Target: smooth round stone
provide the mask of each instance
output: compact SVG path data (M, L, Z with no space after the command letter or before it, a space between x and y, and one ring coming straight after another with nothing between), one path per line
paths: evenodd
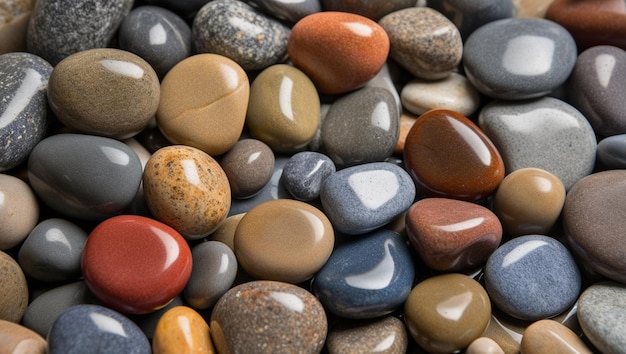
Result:
M229 181L231 192L233 198L248 198L253 196L260 192L271 179L274 168L275 157L273 152L268 145L261 141L256 139L242 139L237 142L226 154L221 157L220 164Z
M141 6L132 10L124 19L119 28L118 38L119 48L133 53L141 57L151 65L159 77L163 77L174 65L192 54L191 40L191 30L188 24L176 14L164 8L155 6Z
M218 241L209 241L198 244L192 248L192 258L193 262L191 275L184 289L184 297L189 306L195 309L207 309L213 306L218 300L232 285L236 278L238 267L237 260L234 253L230 247L223 243Z
M181 61L170 70L161 83L161 98L156 116L158 125L164 136L173 143L187 145L198 148L213 156L225 153L238 141L243 129L248 103L250 86L246 72L233 60L217 54L197 54Z
M433 110L421 116L413 125L406 138L404 150L404 157L406 166L418 189L423 195L431 197L445 197L475 202L482 200L494 192L504 177L505 166L498 150L487 135L473 122L464 116L456 112L447 110Z
M313 281L313 292L324 306L326 310L340 317L362 319L379 317L388 314L401 307L408 296L412 286L415 274L415 266L412 260L410 251L403 238L398 234L389 230L379 230L362 237L337 246L323 268L318 272Z
M269 67L261 72L253 81L250 90L250 97L246 122L252 136L264 142L274 151L280 153L291 153L302 150L306 147L313 138L320 124L320 100L316 89L313 83L303 72L296 68L285 64L277 64Z
M327 217L319 210L313 206L300 201L285 199L264 202L248 211L239 222L234 237L234 251L240 266L248 273L258 279L276 280L295 284L309 279L325 264L332 252L335 240L333 228Z
M375 162L342 169L326 178L320 193L320 198L324 211L337 231L349 234L362 234L383 226L408 209L415 199L415 186L408 173L397 165L387 162Z
M459 65L463 56L463 44L460 32L454 24L439 12L428 7L411 7L393 12L381 18L378 23L388 33L390 44L390 51L389 56L414 76L418 78L429 80L436 80L446 78Z
M292 284L272 281L253 281L236 286L229 290L216 304L211 315L210 322L211 335L218 353L236 352L241 353L248 353L260 351L271 353L319 353L323 348L328 329L327 319L324 309L315 296L304 289Z
M472 1L456 0L428 0L426 5L440 12L456 25L460 32L463 39L466 39L473 31L486 24L497 20L514 17L515 9L512 0L476 0Z
M184 306L177 306L165 312L158 322L152 341L152 354L180 353L196 353L198 354L215 352L211 340L209 326L200 314L188 307Z
M545 96L565 82L574 67L577 56L577 48L573 38L563 27L554 22L538 18L511 18L491 22L474 31L464 43L463 64L467 77L478 90L489 97L506 100L520 100Z
M523 168L532 167L543 169L557 176L568 191L579 179L593 172L597 145L594 131L585 117L570 104L555 98L546 97L522 102L508 101L493 101L483 108L479 114L478 125L493 142L502 156L507 173Z
M4 0L3 7L0 11L0 54L15 52L26 52L26 35L31 14L35 4L36 0Z
M626 133L626 120L622 114L626 109L626 102L620 94L622 88L626 86L626 51L620 48L611 46L596 46L586 50L579 55L567 85L568 91L568 101L580 110L583 115L587 118L597 135L604 137Z
M620 170L615 170L595 173L581 180L568 192L562 214L565 236L574 253L578 256L586 267L610 279L626 283L626 246L622 240L621 234L625 226L626 214L622 206L626 201L624 191L626 187L626 171Z
M408 342L408 336L403 322L398 318L391 316L386 316L379 319L356 321L344 321L333 327L329 330L326 345L329 354L335 354L351 352L359 353L376 352L402 354L407 352Z
M36 197L29 185L20 179L14 176L4 174L0 174L0 206L0 238L0 250L8 250L20 244L29 234L37 224L39 216L39 205Z
M133 201L141 183L142 173L141 161L135 152L125 144L115 139L97 136L78 134L59 134L48 137L35 146L28 160L28 176L31 186L38 197L52 209L67 216L83 220L101 220L120 213Z
M469 276L455 273L450 273L429 278L417 284L412 290L404 306L405 320L410 334L420 347L431 353L451 353L463 350L483 332L489 323L491 314L491 307L488 295L480 284Z
M378 73L386 62L389 51L389 38L384 29L375 22L365 17L352 13L329 11L324 11L304 17L294 25L288 40L288 51L289 57L295 66L304 72L314 83L320 92L326 94L339 94L348 92L363 86Z
M412 0L391 0L383 2L372 0L360 0L356 1L350 0L320 0L324 11L334 11L354 13L371 19L376 21L385 15L392 12L406 8L415 6L416 2Z
M88 234L76 224L63 219L51 218L40 222L30 233L20 248L17 259L22 269L28 276L38 280L50 282L77 280L81 274L81 256Z
M54 1L44 0L37 1L31 15L27 33L27 51L41 57L55 66L63 59L69 55L90 49L106 47L113 38L121 22L130 11L134 1L126 0L111 2L103 2L99 0L83 0L79 6L71 0ZM78 84L77 80L74 84Z
M284 166L281 177L281 182L295 199L303 201L312 201L319 197L324 181L332 174L336 171L336 166L328 156L321 153L310 151L303 151L292 155Z
M227 176L216 160L209 155L198 149L180 144L160 149L153 154L144 170L143 185L147 205L155 217L178 231L188 239L200 239L213 232L226 217L229 211L231 199L231 192Z
M467 354L505 354L501 347L493 339L486 337L479 337L470 343L465 352Z
M38 354L46 354L47 343L45 339L35 332L19 324L4 320L0 320L0 338L2 338L2 342L0 344L0 352L5 353L13 353L17 354L21 353Z
M502 227L496 215L490 210L482 206L472 203L458 200L442 198L427 198L418 201L409 208L406 215L406 230L412 245L424 263L429 267L438 271L452 272L475 269L485 263L489 257L500 244L502 237Z
M552 228L561 214L566 194L565 187L558 177L551 173L537 168L523 168L512 172L506 176L498 188L493 203L493 210L501 222L506 233L511 236L517 236L531 234L547 234Z
M566 326L556 321L548 319L545 319L532 323L524 332L521 343L521 352L527 354L554 353L591 354L592 352L578 335Z
M604 138L598 142L597 149L597 161L604 167L608 169L626 169L626 134L620 134Z
M4 320L17 323L22 319L28 303L29 297L29 292L25 276L19 265L11 256L0 250L0 320Z
M399 113L393 96L388 90L377 87L366 87L343 96L333 103L326 115L321 127L321 138L324 151L334 162L338 166L343 167L381 161L391 156L399 137Z
M284 60L287 54L287 44L290 31L288 27L256 10L244 2L233 0L217 0L209 2L200 9L194 18L192 26L192 38L195 50L199 53L213 53L225 56L235 61L245 70L260 70Z
M33 148L44 136L48 127L47 111L48 111L46 92L49 78L53 68L48 62L35 55L27 53L7 53L0 56L0 96L2 100L0 104L0 141L4 142L0 148L0 172L12 169L25 161Z
M581 277L574 259L565 246L555 239L547 236L539 235L524 235L513 239L501 245L489 258L485 267L485 286L491 299L501 310L509 315L523 320L534 321L555 316L563 312L575 302L580 292L581 286Z
M136 314L149 313L166 305L183 290L191 274L192 262L190 249L183 237L174 229L155 220L139 216L123 215L110 218L99 224L90 234L83 252L81 266L86 284L96 297L106 305L119 311Z
M591 285L583 292L578 300L578 319L585 335L594 346L600 351L604 353L619 353L623 351L626 346L626 329L623 325L626 317L626 287L623 283L611 282L602 282Z
M281 0L252 0L266 12L283 21L291 24L295 23L304 17L308 15L322 11L320 0L303 0L299 1Z
M76 305L61 313L53 325L47 337L48 341L48 348L47 353L52 354L93 352L104 353L122 353L147 354L151 353L150 343L138 326L125 316L111 309L97 305Z

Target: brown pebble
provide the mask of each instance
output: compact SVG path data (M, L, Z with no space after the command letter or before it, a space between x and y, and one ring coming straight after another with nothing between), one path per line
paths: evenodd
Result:
M231 215L226 218L215 231L208 236L207 240L217 241L221 242L225 244L232 250L234 250L234 237L236 229L240 221L246 213L241 213L239 214Z
M592 352L582 340L579 336L570 329L557 321L546 319L535 322L526 328L523 335L521 343L521 353L526 354L560 353L565 354L591 354Z
M10 256L7 253L0 251L0 320L4 320L17 323L21 320L28 304L29 296L27 282L25 276L18 263Z
M275 158L272 149L260 140L252 139L241 139L220 159L220 164L227 176L230 184L232 197L242 199L249 198L257 194L270 180L274 171Z
M26 35L31 13L36 0L4 0L0 9L0 54L15 52L26 52Z
M42 354L46 353L47 347L47 343L45 339L35 332L28 328L16 323L4 320L0 320L0 353L5 354Z
M20 244L29 234L37 224L39 216L39 205L36 196L28 184L17 177L10 175L0 174L0 213L0 250L7 250Z

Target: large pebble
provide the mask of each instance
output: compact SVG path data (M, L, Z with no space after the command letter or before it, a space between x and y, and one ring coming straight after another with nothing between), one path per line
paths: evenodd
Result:
M323 348L328 328L327 318L324 309L315 296L304 289L292 284L272 281L254 281L239 285L229 290L216 304L211 315L210 322L211 335L215 346L219 353L235 352L240 353L264 352L273 353L319 353Z
M27 159L29 154L34 147L44 136L49 125L47 115L48 109L46 95L49 77L52 71L52 66L46 61L35 55L27 53L7 53L0 56L0 96L0 139L3 143L0 147L0 171L12 169Z
M177 306L164 313L158 321L152 342L152 354L171 354L178 353L201 354L211 354L215 352L211 340L209 326L200 314L188 307L184 306Z
M415 186L408 173L397 165L387 162L375 162L346 168L330 175L323 184L320 196L323 209L337 231L349 234L362 234L383 226L405 211L413 203L415 196Z
M521 352L525 354L559 353L584 354L591 354L592 352L578 335L566 326L556 321L549 319L543 319L535 322L525 329L521 343Z
M29 292L25 276L19 265L11 256L0 250L0 320L4 320L12 322L19 323L25 312L29 299Z
M326 155L317 152L309 151L304 151L299 153L292 155L284 166L281 177L281 182L295 199L306 201L310 201L319 197L322 186L327 177L336 172L336 167L332 160Z
M597 161L603 168L610 169L626 169L626 134L620 134L604 138L598 142L597 149Z
M277 18L290 24L292 24L298 21L308 15L322 11L320 0L307 0L295 1L273 0L252 0L258 5L267 12L271 13L272 16Z
M161 97L156 117L159 128L165 137L173 143L187 145L198 148L213 156L225 153L238 141L243 129L248 103L250 86L247 75L239 64L228 58L217 54L197 54L181 61L170 70L161 82Z
M26 38L29 20L36 1L34 0L4 0L3 7L0 11L0 54L15 52L26 52Z
M247 198L252 197L261 191L267 184L271 178L274 170L275 157L273 152L268 145L259 140L253 139L241 139L225 154L221 158L219 162L229 180L232 198Z
M514 17L514 10L513 1L509 0L476 0L472 1L456 0L428 0L428 6L440 12L444 15L458 27L463 39L466 39L473 31L486 24L497 20Z
M362 353L368 352L392 354L403 354L407 352L408 342L408 335L402 320L392 316L386 316L384 317L370 320L354 321L344 321L337 324L329 330L326 345L329 354L336 354L349 352Z
M29 234L37 224L40 213L39 204L35 194L28 184L13 175L0 174L0 226L0 250L7 250L20 244Z
M602 282L591 285L583 292L578 300L578 319L585 335L594 346L604 353L622 353L626 347L626 327L624 327L624 321L626 318L626 287L623 283L611 282Z
M40 335L24 326L8 321L0 319L0 337L2 340L0 343L0 352L10 354L8 353L17 354L46 354L47 343L45 339Z

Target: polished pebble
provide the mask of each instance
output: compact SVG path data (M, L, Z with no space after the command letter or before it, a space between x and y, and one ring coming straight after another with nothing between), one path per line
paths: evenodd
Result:
M610 281L597 283L590 286L583 292L578 300L578 319L585 335L594 346L600 351L604 353L621 353L626 347L626 327L624 327L624 320L626 317L626 287L623 283L611 282Z
M501 347L493 339L486 337L479 337L470 343L465 352L467 354L505 354Z
M406 8L415 6L415 1L411 0L389 0L382 3L376 0L362 0L358 1L348 0L320 0L324 11L334 11L354 13L363 16L367 17L375 21L379 20L380 18L389 13Z
M159 320L152 341L152 354L174 354L178 353L199 354L214 354L215 351L211 340L209 326L200 314L188 307L184 306L177 306L164 313Z
M240 266L254 278L281 281L291 283L299 283L311 278L326 262L330 256L333 249L335 240L333 228L326 215L312 205L300 201L285 199L265 202L254 207L247 212L239 222L234 237L234 251Z
M216 160L209 155L198 149L189 146L175 145L160 149L152 155L145 168L143 178L143 187L147 204L150 210L156 218L175 229L188 239L200 239L213 232L226 217L229 211L231 199L231 192L227 176Z
M248 103L250 86L247 75L240 65L227 57L216 54L197 54L181 61L171 69L161 82L161 97L156 117L159 129L168 140L176 144L183 144L198 148L211 155L219 155L225 153L238 141L243 129Z
M604 138L598 142L597 149L597 161L604 169L626 169L626 134L620 134Z
M323 11L319 0L306 0L296 1L274 0L252 0L264 10L272 14L272 16L277 18L289 24L295 23L307 15Z
M0 174L0 215L0 246L0 250L7 250L19 245L29 234L37 224L40 213L39 203L35 194L29 185L20 179L12 175Z
M4 320L12 322L19 323L23 316L29 301L29 291L26 278L18 263L7 253L0 251L0 320Z
M327 177L336 172L336 166L328 156L324 154L312 151L304 151L292 155L284 166L281 177L281 182L294 198L303 201L310 201L319 198L322 186Z
M456 0L428 0L428 6L440 12L444 15L458 27L464 41L473 31L486 24L500 19L511 18L515 14L513 1L509 0L476 0L472 1Z
M457 112L446 110L433 110L419 117L412 127L405 140L404 157L406 168L415 182L418 190L422 195L433 197L445 197L475 202L482 200L494 192L504 177L505 167L499 152L489 138L476 124Z
M369 352L391 354L406 354L408 346L408 335L402 320L392 316L387 316L376 319L356 321L345 321L341 322L330 328L326 342L326 346L329 354L352 353L362 353Z
M232 197L244 199L252 197L261 191L267 184L273 175L275 158L274 153L268 145L261 141L256 139L241 139L225 154L220 158L219 162L229 181Z
M405 320L410 334L421 348L431 353L452 353L463 350L473 341L478 338L488 325L491 314L491 307L488 296L483 287L477 281L466 275L455 273L433 276L417 284L412 290L404 306Z
M106 305L118 311L134 314L149 313L166 305L183 290L191 274L192 256L189 247L183 237L172 228L155 220L140 216L123 215L110 218L99 224L90 234L83 252L81 267L86 284L96 297Z
M214 345L218 353L236 352L245 353L259 352L278 353L319 353L323 349L328 329L327 319L324 309L315 296L303 288L287 283L271 281L252 281L232 288L217 302L211 315L209 324Z
M326 263L313 279L313 292L328 311L340 317L361 319L374 318L388 314L401 307L408 296L415 276L415 266L412 260L410 250L400 235L390 230L378 230L347 243L337 246Z
M554 0L512 0L515 10L515 17L529 18L543 18L548 8Z
M525 354L559 353L582 354L591 354L592 352L579 336L571 330L562 324L556 321L548 319L544 319L535 322L527 328L524 332L521 343L521 352Z
M0 54L15 52L26 52L26 35L31 14L36 2L35 0L6 0L3 2L4 6L0 12Z
M19 324L12 322L0 319L0 337L2 340L0 343L0 352L10 354L8 353L18 354L22 353L27 354L46 354L47 342L43 337L35 332Z

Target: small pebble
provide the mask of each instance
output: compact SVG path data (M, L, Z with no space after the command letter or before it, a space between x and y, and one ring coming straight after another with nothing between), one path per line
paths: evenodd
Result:
M201 354L214 354L215 351L211 340L209 326L199 313L188 307L184 306L177 306L164 313L159 320L152 341L152 354L174 354L178 353Z
M281 177L281 182L294 198L303 201L310 201L319 198L322 186L327 177L336 172L336 167L332 160L327 156L323 154L311 151L304 151L292 155L284 166Z
M0 338L2 338L2 342L0 344L0 352L18 354L22 353L27 354L46 354L47 342L43 337L26 327L10 321L0 319Z
M578 300L578 319L585 335L594 346L600 351L604 353L621 353L626 347L626 327L624 327L624 321L626 318L626 287L623 283L611 282L601 282L592 285L583 292Z
M505 354L501 347L493 339L486 337L480 337L471 342L471 343L467 348L465 352L467 354Z
M37 224L40 213L39 203L35 194L29 185L20 179L14 176L4 174L0 174L0 226L0 250L8 250L20 244L29 234Z
M375 0L361 0L357 1L349 0L320 0L324 11L334 11L354 13L371 19L377 21L386 14L406 8L415 6L416 1L412 0L389 0L382 2Z
M525 329L521 344L521 352L525 354L561 353L582 354L589 354L593 353L578 335L568 328L555 320L545 319L535 322Z
M7 253L0 251L0 320L4 320L10 322L19 323L25 312L29 299L29 291L26 278L18 263Z
M385 63L381 69L373 78L368 81L364 87L379 87L388 90L392 95L397 105L398 112L401 112L403 108L400 96L398 90L394 81L396 78L392 76L389 63Z
M225 154L221 157L219 162L229 181L232 197L243 199L252 197L261 191L267 184L271 178L274 170L275 155L268 145L259 140L253 139L241 139Z
M357 353L362 353L369 352L391 354L406 354L408 345L408 335L405 326L401 320L392 316L387 316L371 320L351 321L343 321L331 328L326 341L326 345L329 354L336 354L352 352Z
M605 169L626 169L626 134L620 134L604 138L598 142L597 149L597 160Z
M472 1L456 0L428 0L428 6L440 12L444 15L458 27L464 41L473 31L486 24L497 20L514 17L514 6L512 0L476 0Z

